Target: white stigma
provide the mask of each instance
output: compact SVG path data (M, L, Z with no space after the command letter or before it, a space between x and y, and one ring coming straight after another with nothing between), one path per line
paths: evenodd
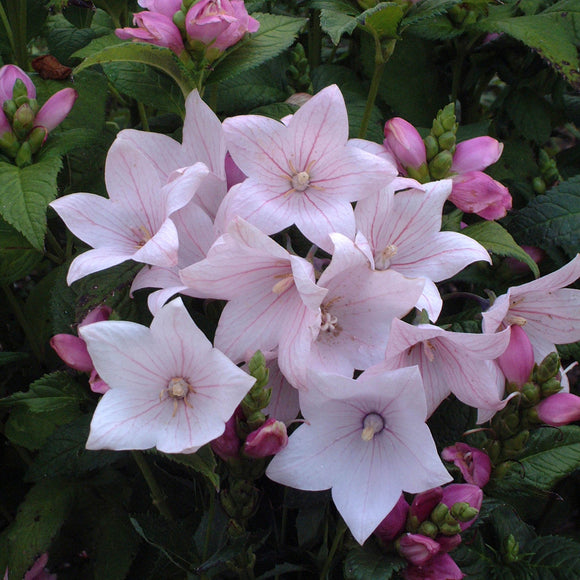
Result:
M364 417L363 422L363 429L361 433L361 438L365 441L371 441L375 435L381 432L384 428L385 423L383 418L380 414L376 413L369 413Z
M320 329L321 331L332 332L336 331L337 328L338 318L330 313L323 309L322 308L321 317L321 324Z
M169 380L166 388L162 389L159 397L160 401L163 401L165 395L166 396L173 400L173 418L177 414L178 402L181 399L187 407L192 407L186 396L193 391L193 387L182 377L174 377Z
M391 244L385 247L382 251L378 252L375 256L375 268L379 270L385 270L389 268L390 264L390 259L395 256L398 250L396 245Z
M292 187L295 191L302 192L308 188L310 184L310 175L306 171L302 171L293 175L291 179Z

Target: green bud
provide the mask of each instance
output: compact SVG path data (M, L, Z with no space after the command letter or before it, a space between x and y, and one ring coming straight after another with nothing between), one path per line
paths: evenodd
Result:
M21 107L22 105L27 104L29 103L29 99L28 96L24 95L26 96L21 96L13 99L17 107Z
M434 158L439 152L439 144L436 138L432 135L429 135L423 139L425 145L426 151L426 156L428 161Z
M558 353L552 352L543 359L538 368L536 372L536 378L538 383L543 383L556 376L560 369L560 359Z
M514 462L510 461L505 461L496 467L493 472L493 479L501 479L510 471L512 466Z
M455 153L456 143L456 137L454 131L448 131L441 135L438 140L441 149L450 151L451 153Z
M13 99L15 100L20 99L24 96L28 100L28 90L25 84L21 79L17 79L13 87Z
M522 451L529 438L529 430L524 430L519 433L513 437L504 441L503 448L505 455L510 457L515 455Z
M433 510L430 515L430 520L439 526L443 524L449 514L449 509L444 503L439 503Z
M24 142L20 147L17 153L15 158L15 162L18 167L24 167L30 165L32 162L32 154L30 145L28 142Z
M189 9L197 0L182 0L182 4L181 9L182 11L187 12Z
M31 151L33 155L39 151L43 144L46 138L47 134L46 128L42 127L35 127L29 134L27 139L31 147Z
M20 148L20 143L16 137L13 132L5 132L0 138L0 151L4 152L7 155L12 158L16 157L17 154Z
M519 560L519 544L516 540L513 534L509 534L505 539L503 543L502 557L505 563L510 563L515 562Z
M31 130L33 126L35 115L28 103L26 103L19 107L14 116L12 124L14 131L18 137L22 138L26 137Z
M517 410L513 409L499 415L499 418L494 426L498 432L499 436L504 439L513 436L517 431L520 422L519 418L519 414Z
M407 518L406 525L406 531L413 533L416 533L421 524L417 516L413 516L409 514Z
M173 18L173 23L181 30L185 30L185 28L186 12L180 10L173 15L172 20Z
M358 3L360 7L364 10L366 10L374 7L378 4L379 0L357 0Z
M461 522L466 522L471 520L477 516L480 511L473 507L469 503L465 502L456 502L451 508L451 513L455 519Z
M445 106L443 110L438 113L438 117L443 127L447 131L452 131L455 133L457 129L456 124L455 107L455 103L450 103Z
M448 536L452 536L461 533L461 528L459 523L452 524L444 523L438 527L441 534Z
M539 419L537 410L534 406L526 411L525 417L528 422L532 424L537 424L541 423L541 420Z
M426 521L422 522L418 528L416 533L423 534L421 535L427 536L434 539L439 533L439 529L437 525L427 519Z
M40 107L39 107L37 99L29 99L28 102L29 105L35 115L38 111Z
M538 176L534 178L532 183L534 191L538 194L544 194L546 190L546 183L543 178Z
M532 382L526 382L522 387L521 394L522 392L522 402L527 406L533 406L537 404L540 400L540 389L538 385Z
M496 463L500 456L502 448L501 442L497 440L488 440L483 447L487 453L493 465Z
M542 384L541 388L541 392L542 398L546 398L561 391L562 387L561 383L559 379L554 377L548 380Z
M18 108L14 100L8 100L3 103L3 110L9 120L12 121L13 118Z
M409 177L418 181L421 183L428 183L431 179L428 168L426 164L422 164L419 168L407 167L406 170Z
M438 118L436 118L433 122L432 128L431 130L431 134L436 137L440 137L445 131L445 129L442 124Z
M435 156L429 163L429 169L431 176L434 180L444 179L448 174L451 168L453 161L453 155L448 151L444 150Z
M300 73L297 68L293 65L289 65L286 70L286 71L288 75L292 80L297 79L300 75Z
M477 11L472 10L468 10L465 18L463 22L463 26L468 26L476 23L478 18L478 14Z

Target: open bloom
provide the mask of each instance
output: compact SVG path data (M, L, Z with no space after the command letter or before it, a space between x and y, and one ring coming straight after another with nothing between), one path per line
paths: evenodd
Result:
M93 417L87 445L87 449L146 449L154 447L166 453L192 453L224 432L226 423L255 381L212 345L191 319L181 300L176 299L163 307L154 318L150 328L135 323L123 321L109 321L96 323L79 329L96 369L110 387L99 403Z
M450 477L439 459L430 431L425 423L426 408L420 376L417 367L390 371L382 363L366 371L356 380L336 375L312 373L307 390L301 394L301 407L305 422L290 436L288 446L276 455L267 469L266 475L275 481L299 489L316 491L332 488L333 500L356 540L362 544L400 500L402 490L417 493L449 481Z
M269 235L278 232L294 223L309 240L326 250L333 251L329 233L338 232L354 239L355 223L351 202L373 194L396 176L396 170L392 164L353 145L348 143L348 118L344 100L337 86L333 85L324 89L302 106L286 124L253 114L226 119L223 125L232 159L248 178L230 189L217 217L223 231L230 220L239 215Z
M482 489L488 482L490 478L491 468L491 461L488 455L479 449L470 446L464 443L459 442L454 445L446 448L442 452L442 456L444 460L453 462L460 470L463 477L467 483L476 485Z

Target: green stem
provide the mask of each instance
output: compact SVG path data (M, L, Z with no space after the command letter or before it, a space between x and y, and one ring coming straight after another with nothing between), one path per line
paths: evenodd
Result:
M50 229L47 228L46 239L52 250L54 254L59 258L61 263L65 261L65 252L60 245L58 241Z
M171 521L173 518L166 501L166 497L157 482L152 471L143 454L139 451L131 451L134 459L142 473L150 490L153 505L154 505L162 516Z
M30 325L27 318L24 314L19 301L12 291L9 285L3 285L2 288L5 294L14 314L24 333L30 345L30 347L38 361L42 363L44 360L43 354L39 348L37 340L37 334Z
M14 38L11 26L5 10L1 2L0 3L0 20L1 20L6 32L12 52L15 54L16 50L14 40Z
M322 37L322 33L320 23L320 10L313 10L309 22L310 24L308 32L308 57L310 69L311 71L320 64L321 57Z
M147 116L144 105L140 102L137 102L137 105L140 118L143 130L148 132L150 131L150 127L149 125Z
M320 576L320 580L326 580L332 564L334 557L341 542L347 527L343 520L341 518L338 524L334 539Z
M7 0L7 7L11 22L12 30L14 37L14 55L17 65L24 70L28 70L28 55L26 38L27 34L27 2L24 0Z

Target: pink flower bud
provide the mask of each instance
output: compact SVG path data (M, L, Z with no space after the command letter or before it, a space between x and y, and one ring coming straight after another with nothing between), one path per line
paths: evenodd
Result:
M89 312L82 321L77 325L80 327L97 322L109 320L112 310L109 306L104 305L100 305Z
M6 101L13 98L13 90L17 78L23 81L27 89L28 97L32 99L36 98L36 89L32 81L28 75L18 67L14 65L5 65L0 70L0 105Z
M261 427L249 434L245 441L243 450L246 455L253 458L261 458L270 456L277 453L286 446L288 442L288 438L285 424L270 417Z
M470 446L464 443L458 442L453 446L445 448L442 453L443 460L452 461L460 470L466 482L482 488L488 483L491 471L491 462L489 456L484 452L476 448Z
M405 580L460 580L465 576L450 556L447 554L438 553L432 559L428 561L426 565L421 567L417 566L408 566L403 573Z
M447 552L451 551L457 547L462 541L461 534L456 534L452 536L445 536L440 533L437 537L437 541L440 546L440 552Z
M185 22L187 33L190 39L217 50L221 52L237 43L248 32L256 32L259 27L259 22L248 15L243 0L200 0L193 5L187 13Z
M402 494L396 505L391 511L383 520L375 530L374 534L378 536L382 541L386 543L390 542L400 534L405 524L409 507L409 505Z
M87 350L85 342L81 338L67 334L56 334L50 340L50 345L56 352L60 358L64 361L66 365L76 370L89 373L93 370L93 364Z
M443 495L443 489L440 487L436 487L416 495L409 509L409 515L417 519L419 523L420 523L428 519L432 511L440 502Z
M172 19L173 15L181 9L182 0L138 0L138 4L142 7L145 8L151 12L160 13Z
M440 546L436 540L420 534L404 534L397 542L397 551L414 566L424 566L433 556L439 552Z
M385 136L384 145L394 156L398 162L403 168L412 167L417 169L422 165L426 163L426 153L425 146L421 137L413 125L401 118L396 117L389 120L385 125L384 132Z
M453 158L451 171L457 173L464 173L474 171L481 171L498 160L503 150L503 144L492 138L487 136L483 136L458 143Z
M225 170L226 174L227 186L228 190L234 185L238 184L245 180L247 176L242 172L233 160L228 151L225 158Z
M70 112L79 94L73 88L65 88L50 97L37 114L34 123L34 127L43 127L49 132L58 126L66 117Z
M507 188L481 171L471 171L453 177L453 189L448 199L464 212L474 213L487 220L494 220L504 217L512 206L512 198Z
M237 421L242 415L242 410L238 407L230 419L226 423L224 433L219 437L210 443L212 450L222 459L226 461L233 458L238 457L241 444L237 432Z
M443 495L441 499L441 502L451 509L455 503L465 503L479 511L481 507L483 499L483 492L477 485L469 484L451 484L443 488ZM471 526L477 518L477 516L466 522L459 522L462 531Z
M110 388L108 384L102 379L100 377L96 370L97 369L93 369L90 376L89 380L89 384L91 391L99 394L103 394L107 392Z
M500 367L507 380L520 386L527 382L532 372L534 365L534 355L533 348L527 335L523 328L518 325L512 325L511 328L510 340L507 348L504 352L497 360Z
M179 30L170 17L158 12L141 12L134 14L133 23L139 28L130 28L116 29L115 34L120 38L125 40L132 39L135 41L146 42L158 46L169 48L178 55L184 50L183 41Z
M557 427L571 423L580 420L580 397L570 393L561 392L552 395L540 402L535 408L539 418L545 424Z
M530 268L527 264L518 260L514 258L506 258L505 262L508 264L513 274L517 275L520 274L525 274L529 272ZM521 247L533 260L537 265L541 262L545 256L544 251L538 248L530 246L522 245Z

